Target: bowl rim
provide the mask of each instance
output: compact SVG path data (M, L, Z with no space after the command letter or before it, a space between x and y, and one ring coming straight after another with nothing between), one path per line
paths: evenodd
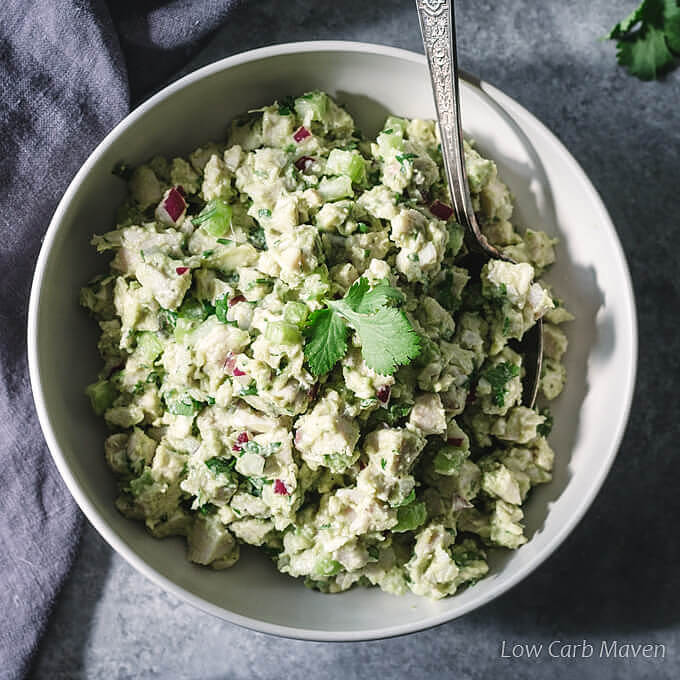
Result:
M625 400L607 456L574 512L542 549L510 578L493 584L483 593L455 611L432 615L417 622L384 627L363 631L324 631L274 624L232 612L197 596L158 572L128 547L108 525L81 487L57 441L44 397L38 347L38 314L45 271L51 249L67 209L82 180L123 130L158 104L194 82L224 70L253 61L296 53L319 52L348 52L384 56L424 65L426 61L423 54L386 45L354 41L320 40L277 44L246 51L218 60L191 72L163 88L133 110L118 123L95 148L73 178L58 205L46 231L36 264L30 292L27 328L28 363L33 397L40 425L52 457L63 480L85 516L111 547L139 572L156 584L206 613L248 629L277 636L310 641L333 642L374 640L408 634L441 625L480 607L504 593L528 576L558 548L580 521L600 490L618 452L628 420L632 403L637 370L638 340L637 317L630 271L617 233L602 199L585 172L557 136L520 104L493 86L473 76L462 74L467 82L506 107L514 108L539 128L581 179L599 213L598 220L609 233L615 246L613 255L622 263L625 286L623 298L626 315L630 322L629 342L631 358L627 371Z

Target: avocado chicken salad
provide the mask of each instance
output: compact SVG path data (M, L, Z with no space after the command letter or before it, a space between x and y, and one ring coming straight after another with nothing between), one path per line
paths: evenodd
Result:
M227 143L207 144L182 159L157 157L136 168L117 167L130 186L114 230L92 239L98 251L113 251L108 271L82 289L81 302L100 324L99 350L104 362L98 381L87 388L94 409L112 430L104 444L106 460L119 481L118 509L127 517L143 521L153 537L186 536L189 561L222 569L237 562L241 543L259 547L284 572L323 592L342 592L355 584L377 586L390 593L442 598L486 575L488 547L518 548L525 542L522 506L532 486L550 481L554 455L547 439L552 424L549 410L521 406L523 361L514 343L543 316L545 355L540 385L543 399L554 399L562 390L566 372L560 361L568 342L558 325L572 317L538 278L555 259L554 240L541 231L517 231L510 222L513 202L494 165L466 142L465 155L473 203L486 238L517 263L494 259L475 271L468 266L462 228L454 221L434 122L390 116L375 140L364 139L350 115L325 93L311 92L249 113L231 123Z

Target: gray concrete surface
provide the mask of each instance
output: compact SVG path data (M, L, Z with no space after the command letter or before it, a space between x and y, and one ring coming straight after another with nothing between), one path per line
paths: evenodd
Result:
M195 610L144 579L109 549L92 528L86 528L77 562L54 613L32 675L37 678L317 678L532 678L631 679L680 677L680 549L677 526L680 429L676 409L680 348L680 290L675 243L679 230L680 70L660 82L641 83L616 66L613 46L597 39L637 1L459 0L460 59L462 67L495 84L542 119L561 138L589 174L612 214L632 269L640 323L640 364L633 412L618 459L590 512L560 549L538 571L500 599L450 624L404 638L357 644L318 644L277 639L236 628ZM416 18L410 0L260 1L247 2L194 64L264 44L306 39L352 39L385 43L421 51ZM576 643L586 640L596 648L591 658L551 659L545 650L537 660L502 658L503 643L548 644L554 640ZM614 640L665 645L664 659L599 659L600 643Z

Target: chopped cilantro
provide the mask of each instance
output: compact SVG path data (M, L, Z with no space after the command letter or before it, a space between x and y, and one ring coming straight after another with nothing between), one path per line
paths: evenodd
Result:
M507 362L503 362L491 367L481 374L491 384L493 398L493 402L496 406L503 407L505 395L507 394L507 383L513 378L519 375L520 370L517 365Z
M236 462L235 458L226 459L221 457L214 457L205 461L205 465L216 474L229 474L233 469Z
M175 330L176 323L178 316L177 312L166 309L161 309L159 313L159 321L161 329L167 333L171 333Z
M170 395L165 395L164 397L169 414L170 413L174 415L191 416L195 415L203 407L203 402L199 402L187 394L180 398L174 398Z
M214 252L214 250L210 249L202 252L202 257L207 258L211 256Z
M680 56L680 7L677 0L645 0L626 18L615 26L605 38L616 41L618 63L627 68L631 74L643 80L651 80L657 78L678 65L678 56Z
M385 469L386 467L387 462L385 458L381 458L380 464L382 469Z
M206 503L199 507L198 512L202 515L206 516L214 514L218 508L214 504L210 503Z
M368 173L368 177L369 183L374 185L380 183L381 172L379 168L375 170Z
M239 396L255 396L259 393L256 385L256 381L252 380L247 387L242 388L239 392Z
M289 96L284 98L279 104L278 111L279 116L290 116L294 108L295 103L294 98Z
M413 406L406 404L394 403L390 404L388 408L381 408L375 411L371 415L371 424L386 423L393 427L398 424L400 420L409 415Z
M272 484L272 480L267 479L259 477L248 477L246 480L246 488L249 494L260 497L262 493L263 486L268 484Z
M220 322L225 324L229 323L227 316L227 312L229 307L228 300L228 295L226 294L221 298L217 299L215 303L215 314L217 318Z
M403 154L397 154L396 157L397 161L402 165L403 165L405 161L409 161L414 159L417 158L417 154L410 153L407 153Z
M540 415L545 416L545 421L537 426L536 430L538 434L544 437L548 437L552 430L553 426L553 417L551 412L549 408L544 408L539 411Z
M218 238L217 243L227 246L231 246L233 243L232 239Z

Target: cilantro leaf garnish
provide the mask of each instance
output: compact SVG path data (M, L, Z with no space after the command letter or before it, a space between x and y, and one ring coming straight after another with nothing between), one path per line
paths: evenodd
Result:
M343 299L327 301L327 308L315 312L309 317L304 333L307 340L303 351L313 374L320 375L329 372L347 351L347 323L351 326L357 334L361 343L362 354L367 366L382 375L392 375L399 365L407 364L420 353L420 339L402 310L387 304L403 302L403 295L386 281L380 281L371 289L367 280L363 277L353 284Z
M304 351L305 356L310 365L313 374L318 376L329 372L333 367L345 354L347 350L347 328L343 320L330 309L324 309L313 312L309 317L304 332L306 340Z
M401 304L404 300L402 293L389 285L388 281L384 279L380 281L370 290L367 278L362 277L352 285L345 296L344 301L353 311L362 314L368 314L376 312L381 308L385 306L391 301Z
M680 7L677 0L645 0L627 17L616 25L605 38L617 41L617 59L620 64L627 67L630 73L643 80L651 80L657 78L678 64L676 57L680 54Z
M398 365L407 364L420 353L420 345L419 338L402 310L394 308L384 308L371 315L366 315L343 310L342 314L355 329L359 336L362 347L362 354L367 366L382 375L390 375L394 373Z

